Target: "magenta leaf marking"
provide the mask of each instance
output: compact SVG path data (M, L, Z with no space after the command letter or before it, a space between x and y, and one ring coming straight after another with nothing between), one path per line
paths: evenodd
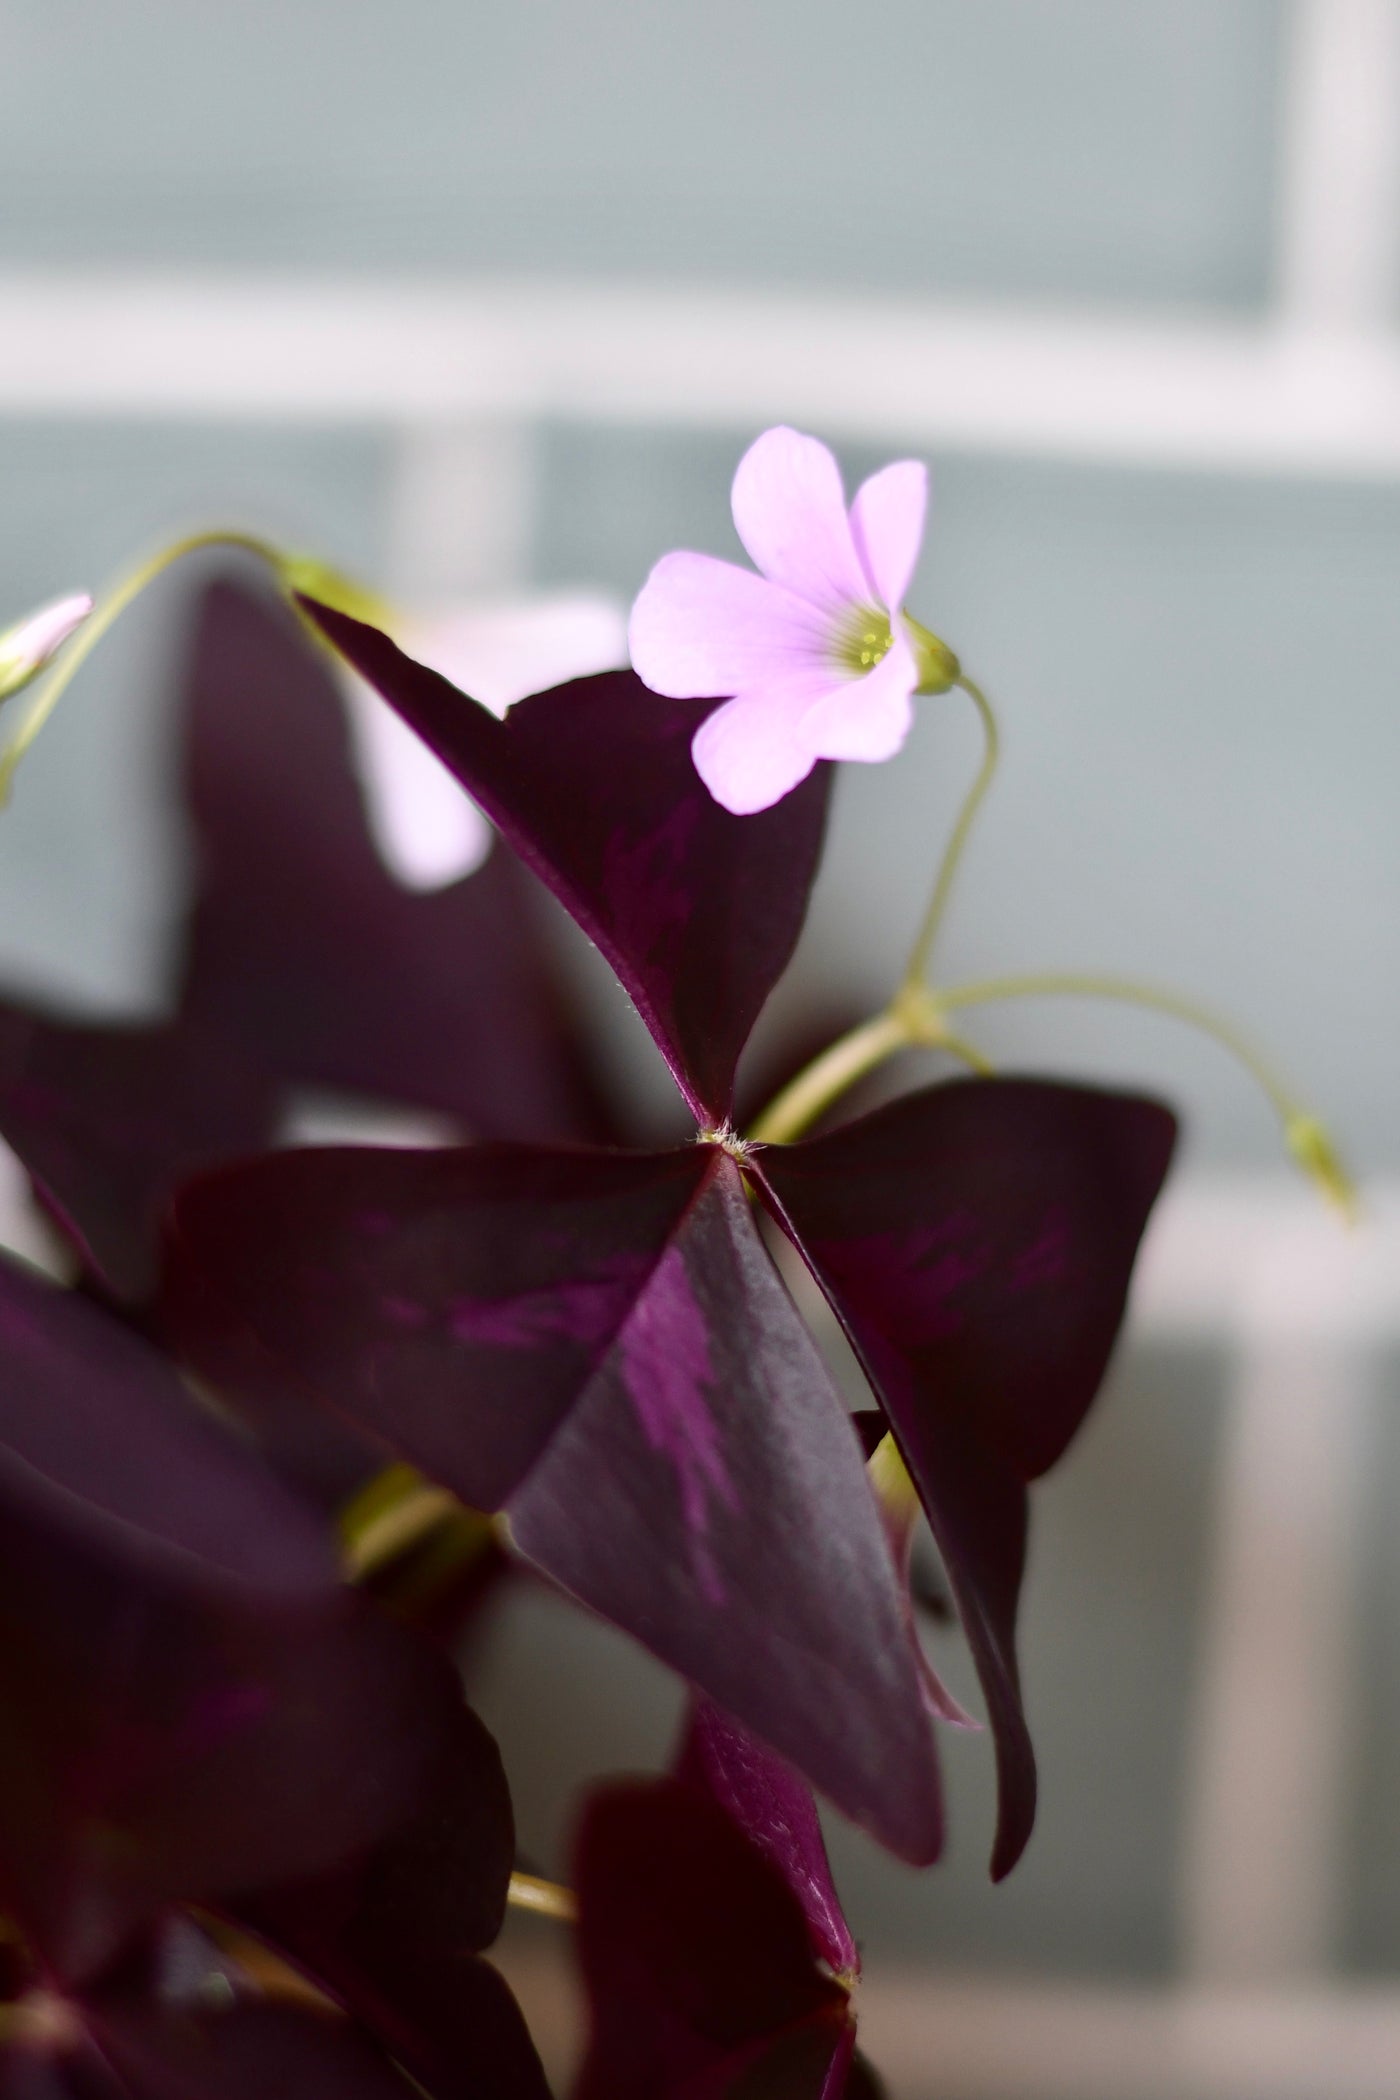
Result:
M794 1761L846 1811L911 1860L932 1858L942 1829L932 1745L893 1562L844 1406L759 1241L737 1167L717 1146L647 1156L489 1147L431 1153L305 1150L222 1170L186 1187L174 1210L167 1313L195 1365L236 1400L243 1373L293 1411L314 1400L480 1508L506 1507L517 1546L565 1588L636 1637Z
M940 1843L941 1812L930 1732L893 1561L845 1409L758 1236L736 1165L718 1149L627 1322L507 1508L517 1546L575 1596L635 1636L793 1763L844 1810L904 1857L927 1861Z
M645 1258L623 1255L600 1264L596 1273L572 1278L543 1290L525 1291L505 1299L453 1299L447 1312L450 1332L465 1343L499 1348L529 1350L548 1340L571 1341L593 1351L605 1345L617 1329L619 1299L642 1289L650 1267ZM411 1311L404 1301L386 1302L403 1318ZM420 1324L428 1317L423 1307L413 1307L414 1324Z
M711 1496L737 1515L739 1500L725 1464L717 1425L705 1396L715 1382L704 1317L688 1278L683 1255L674 1243L665 1249L620 1338L620 1380L638 1415L651 1450L664 1456L675 1472L686 1538L698 1587L707 1602L718 1607L726 1601L725 1585L708 1545Z
M291 1410L316 1401L399 1457L421 1467L476 1508L499 1509L536 1461L612 1343L706 1167L698 1148L660 1155L554 1154L521 1146L431 1152L305 1149L226 1170L186 1186L174 1209L165 1312L186 1351L233 1397L261 1381ZM242 1364L230 1361L230 1344L251 1344Z

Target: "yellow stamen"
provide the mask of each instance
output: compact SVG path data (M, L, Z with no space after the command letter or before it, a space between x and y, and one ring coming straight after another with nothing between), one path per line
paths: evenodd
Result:
M855 608L837 639L834 652L839 666L855 676L862 676L877 666L889 652L893 638L889 615L877 608Z

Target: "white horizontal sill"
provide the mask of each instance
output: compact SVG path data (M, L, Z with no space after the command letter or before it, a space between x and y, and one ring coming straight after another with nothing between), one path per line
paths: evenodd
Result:
M284 419L419 426L566 416L744 431L781 418L874 443L1219 470L1389 479L1400 475L1400 339L1387 331L1031 309L556 282L431 284L369 278L320 282L262 277L0 273L0 414Z

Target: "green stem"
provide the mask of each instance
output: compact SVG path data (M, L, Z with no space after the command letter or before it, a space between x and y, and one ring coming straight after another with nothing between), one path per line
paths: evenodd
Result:
M948 1011L1029 996L1054 996L1104 998L1149 1009L1178 1019L1212 1037L1252 1075L1285 1122L1302 1113L1301 1105L1279 1076L1247 1038L1229 1022L1204 1005L1162 987L1106 973L1039 973L986 980L940 991L939 1002Z
M993 1076L995 1068L991 1060L973 1044L965 1038L945 1030L928 1046L944 1049L978 1075L984 1077Z
M418 1544L446 1518L461 1508L459 1501L448 1490L424 1482L410 1489L401 1499L358 1528L347 1541L342 1562L348 1581L364 1581Z
M782 1089L756 1121L748 1135L756 1143L789 1143L802 1134L851 1086L913 1040L906 1020L887 1008L837 1040Z
M510 1906L550 1917L560 1922L572 1924L577 1921L577 1899L571 1889L538 1876L516 1871L510 1875L507 1900Z
M1000 757L1000 735L993 709L983 690L972 679L960 672L956 682L977 706L984 734L985 746L981 766L963 802L940 864L934 888L902 979L905 987L927 984L930 960L971 830L994 777Z
M911 1047L942 1049L981 1075L989 1075L993 1069L989 1061L972 1043L948 1030L939 1010L940 1001L921 988L902 987L888 1007L834 1042L774 1098L747 1133L751 1143L790 1143L804 1134L855 1083L899 1051Z
M217 529L191 534L145 560L122 577L102 598L64 650L60 661L32 698L18 732L0 758L0 809L8 802L19 763L42 730L73 677L117 620L153 581L185 555L208 549L223 548L246 552L267 563L280 577L285 559L277 548L256 536L234 530Z
M977 982L939 993L937 1002L947 1011L1026 996L1100 997L1130 1003L1182 1021L1206 1034L1230 1054L1260 1087L1280 1118L1288 1148L1300 1166L1348 1219L1355 1220L1358 1208L1357 1190L1324 1125L1305 1108L1277 1072L1242 1032L1208 1007L1165 988L1110 974L1039 973Z

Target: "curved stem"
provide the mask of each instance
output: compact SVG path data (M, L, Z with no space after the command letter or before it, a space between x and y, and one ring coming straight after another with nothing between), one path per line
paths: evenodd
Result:
M152 582L182 557L205 549L224 548L248 553L265 562L280 574L284 558L274 546L254 535L235 530L214 529L189 535L133 568L104 595L62 653L58 663L33 696L16 736L0 757L0 808L8 801L18 765L46 723L75 674L118 619Z
M802 1135L856 1082L902 1049L917 1047L942 1049L982 1076L990 1075L994 1067L977 1046L946 1028L940 1010L942 1001L923 989L904 986L888 1007L834 1042L777 1095L752 1126L747 1139L755 1143L791 1143Z
M802 1134L851 1086L913 1040L906 1020L887 1008L837 1040L782 1089L756 1121L748 1135L752 1141L762 1143L789 1143Z
M342 1556L346 1580L361 1582L420 1542L446 1517L462 1506L448 1490L425 1482L417 1485L348 1535Z
M1260 1053L1234 1025L1204 1005L1166 988L1107 973L1035 973L981 981L939 992L940 1005L950 1010L1030 996L1055 996L1105 998L1163 1013L1191 1025L1214 1039L1249 1072L1286 1122L1303 1112L1300 1103Z
M507 1900L511 1907L549 1916L560 1922L574 1924L578 1914L577 1900L573 1891L564 1886L530 1874L515 1872L510 1877Z
M986 980L939 993L939 1004L949 1010L1027 996L1101 997L1132 1004L1176 1018L1200 1030L1227 1051L1258 1084L1280 1118L1288 1148L1298 1164L1347 1218L1354 1221L1358 1210L1357 1190L1324 1125L1309 1113L1273 1067L1242 1032L1212 1009L1166 988L1110 974L1076 973L1038 973L1029 975Z
M929 1046L944 1049L981 1077L993 1076L995 1068L991 1060L967 1039L949 1032L943 1032L938 1038L936 1043Z
M965 797L943 855L931 897L904 972L903 983L907 986L926 984L933 947L940 930L960 863L978 812L991 785L1000 758L1000 734L991 704L977 683L961 672L956 682L976 704L983 730L985 745L981 766Z

